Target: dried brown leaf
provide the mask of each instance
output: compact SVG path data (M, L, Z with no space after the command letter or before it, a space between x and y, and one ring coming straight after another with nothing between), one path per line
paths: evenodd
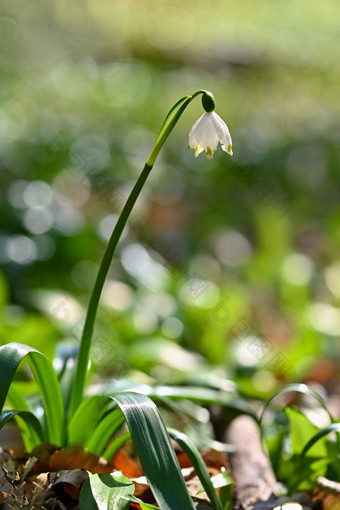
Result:
M34 473L50 472L54 472L63 470L84 469L93 473L111 473L113 470L113 466L104 459L92 453L80 446L73 446L61 449L58 449L51 445L45 444L33 450L32 454L39 459L33 470Z
M143 474L142 470L139 464L133 459L122 449L118 450L113 459L113 464L116 469L122 471L123 474L129 478L137 478Z

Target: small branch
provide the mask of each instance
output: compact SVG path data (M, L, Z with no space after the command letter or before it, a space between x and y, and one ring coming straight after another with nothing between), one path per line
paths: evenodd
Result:
M230 459L232 476L235 482L235 510L251 510L256 502L260 500L265 501L269 499L272 494L276 494L277 490L277 482L269 460L262 450L260 433L258 426L254 420L248 416L242 415L233 420L227 431L226 437L226 441L235 447L235 453L230 455Z

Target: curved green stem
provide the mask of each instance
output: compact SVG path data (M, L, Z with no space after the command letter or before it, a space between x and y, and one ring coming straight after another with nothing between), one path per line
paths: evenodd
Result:
M148 164L153 165L156 159L161 148L171 132L177 123L182 114L187 107L194 98L201 94L206 95L207 91L202 89L196 92L191 96L185 96L175 104L173 108L169 112L164 122L160 131L154 147L151 153L147 162ZM177 107L183 102L182 106L175 112L176 107ZM171 119L171 114L174 116Z
M71 397L69 412L70 417L74 414L78 407L82 402L86 377L88 367L90 348L97 311L103 287L115 252L121 236L132 210L148 176L154 164L160 150L182 114L187 107L194 98L201 94L207 94L206 90L199 90L191 96L184 96L171 108L166 117L161 128L155 144L149 157L136 183L127 200L115 226L105 251L97 276L92 292L89 303L81 340Z
M134 205L153 166L146 164L132 191L119 217L105 251L92 292L89 303L81 340L76 369L70 404L70 416L72 416L82 401L85 382L89 358L90 348L94 327L97 311L101 294L112 259L123 231Z

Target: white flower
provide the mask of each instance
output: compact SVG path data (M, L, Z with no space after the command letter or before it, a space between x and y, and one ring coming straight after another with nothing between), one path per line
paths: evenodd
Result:
M189 148L195 149L195 158L204 150L207 152L207 158L211 159L218 146L218 142L220 142L222 150L231 155L233 154L232 149L232 140L227 126L223 120L213 111L211 112L206 112L196 121L189 134Z

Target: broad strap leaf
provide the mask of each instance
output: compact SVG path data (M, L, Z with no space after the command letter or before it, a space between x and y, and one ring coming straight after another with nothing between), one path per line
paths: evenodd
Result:
M57 378L52 366L44 355L30 346L18 343L10 343L0 347L0 411L2 410L10 387L17 369L21 362L26 358L31 368L40 390L44 406L47 438L49 442L58 446L65 446L67 438L67 430L62 397Z
M84 445L94 432L98 424L104 415L112 401L112 398L106 395L95 395L84 400L78 408L76 412L72 417L69 424L69 444L79 444Z
M2 411L0 414L0 429L10 420L17 417L22 419L26 426L25 435L28 435L26 443L26 448L32 449L36 446L44 442L45 440L44 434L41 425L39 421L34 414L28 411Z
M124 413L130 433L145 475L149 482L151 489L158 504L162 510L193 510L194 507L186 486L173 448L168 434L162 419L156 406L147 396L131 392L115 394L113 398Z

